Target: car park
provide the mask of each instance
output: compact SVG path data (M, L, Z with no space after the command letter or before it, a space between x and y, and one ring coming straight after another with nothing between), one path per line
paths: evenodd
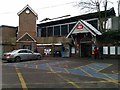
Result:
M5 60L9 62L16 62L26 60L41 60L42 55L39 53L33 52L32 50L26 49L17 49L19 50L14 50L10 52L5 53L2 55L2 59Z

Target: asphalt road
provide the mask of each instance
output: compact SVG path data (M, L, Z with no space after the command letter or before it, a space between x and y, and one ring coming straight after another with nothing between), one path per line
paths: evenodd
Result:
M114 88L118 89L119 87L119 82L120 80L119 75L118 64L118 60L94 60L90 59L68 58L44 58L41 60L23 61L22 62L8 63L4 61L2 63L2 88L5 88L2 90L9 88L18 88L22 90L28 90L31 88L110 88L110 89Z

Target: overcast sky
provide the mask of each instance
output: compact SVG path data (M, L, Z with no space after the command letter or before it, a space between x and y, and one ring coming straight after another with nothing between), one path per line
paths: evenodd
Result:
M22 10L28 3L30 7L38 14L38 18L37 23L40 23L38 22L45 18L54 18L66 15L73 15L71 16L83 14L83 11L81 11L76 7L74 7L78 1L82 1L80 0L0 0L0 25L18 26L18 21L19 19L17 13L21 10ZM114 7L117 14L117 6L116 2L119 0L111 0L111 2L115 2L112 4L108 6L110 7ZM82 0L84 1L86 0Z

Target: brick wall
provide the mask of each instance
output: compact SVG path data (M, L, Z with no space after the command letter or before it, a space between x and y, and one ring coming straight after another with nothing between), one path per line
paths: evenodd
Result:
M4 26L0 27L2 28L2 44L15 44L16 42L16 37L17 31L17 27Z
M28 13L27 15L25 12L24 10L19 16L19 27L18 38L25 34L26 32L30 34L33 38L36 38L36 16L30 11L29 15Z
M2 39L2 51L4 52L8 52L12 50L13 50L14 46L15 48L16 42L16 37L17 27L7 26L2 26L0 27L1 29L0 30L2 30L2 35L1 33Z

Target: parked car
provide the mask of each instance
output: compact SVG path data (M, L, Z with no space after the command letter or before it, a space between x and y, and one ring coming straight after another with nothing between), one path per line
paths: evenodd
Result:
M40 60L42 56L40 53L37 53L32 51L28 49L20 49L16 50L11 51L13 52L4 53L2 57L3 60L7 60L9 62L15 62L16 60L16 62L24 60L31 60L36 59Z

